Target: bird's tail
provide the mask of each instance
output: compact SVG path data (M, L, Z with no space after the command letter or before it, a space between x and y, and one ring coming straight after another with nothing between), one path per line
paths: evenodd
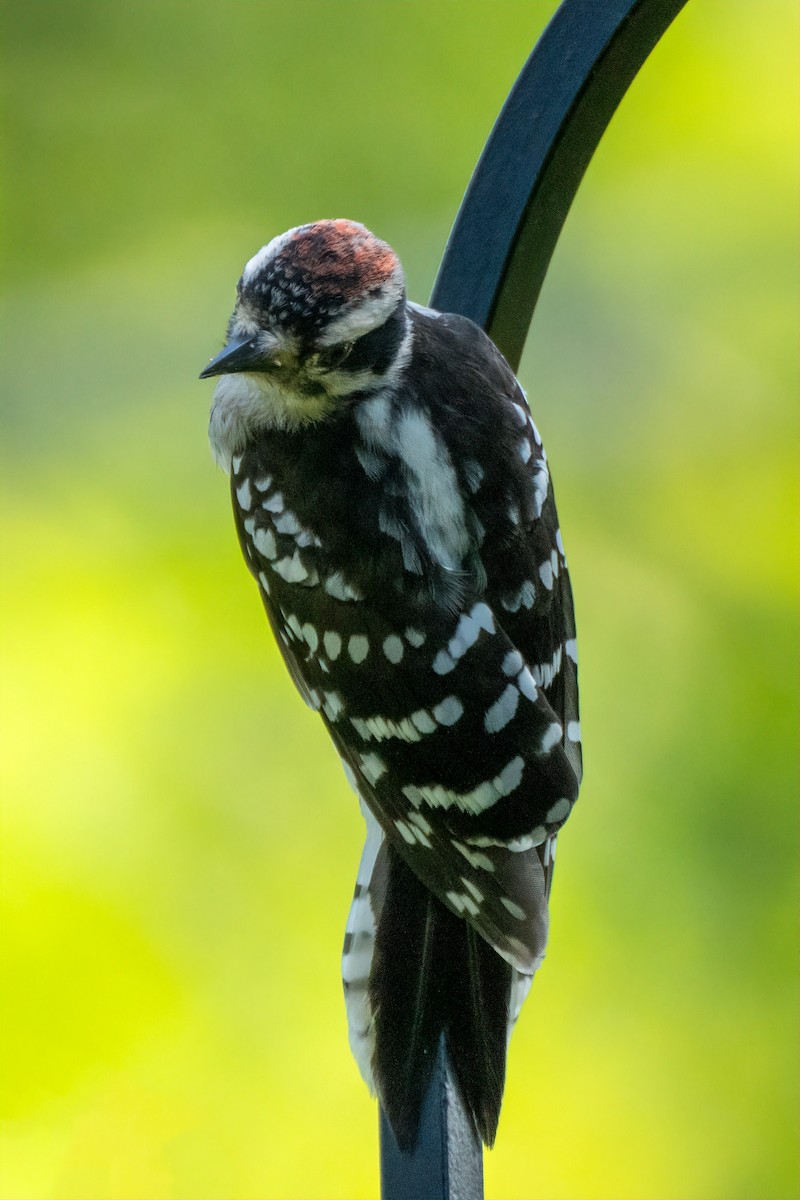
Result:
M351 1045L364 1079L378 1096L400 1147L408 1150L415 1142L422 1103L436 1062L440 1039L444 1037L449 1068L476 1133L489 1147L494 1143L503 1093L508 1037L531 981L508 964L466 921L449 912L421 882L384 839L377 824L368 822L368 835L345 939L343 971Z

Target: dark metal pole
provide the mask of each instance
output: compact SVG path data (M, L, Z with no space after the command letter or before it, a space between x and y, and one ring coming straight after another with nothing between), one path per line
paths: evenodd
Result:
M634 77L686 0L564 0L545 30L508 96L473 174L449 238L431 298L432 308L465 314L485 329L516 370L541 287L561 230L584 173L608 123Z
M538 297L559 235L586 168L616 108L636 74L686 0L563 0L520 74L498 118L471 179L453 227L431 297L431 307L468 316L488 332L513 367L517 368ZM400 1152L384 1113L380 1112L381 1200L481 1200L483 1193L482 1153L449 1074L442 1046L439 1060L424 1102L417 1142L411 1154Z
M382 1110L380 1114L381 1194L384 1200L481 1200L483 1193L483 1170L481 1146L464 1111L447 1067L443 1044L441 1042L436 1068L424 1100L417 1142L411 1154L404 1154L400 1149Z

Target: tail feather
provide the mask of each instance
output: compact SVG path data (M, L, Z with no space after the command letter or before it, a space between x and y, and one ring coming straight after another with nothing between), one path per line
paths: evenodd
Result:
M462 990L465 1001L465 1012L450 1008L446 1030L446 1042L448 1057L462 1100L478 1134L488 1147L494 1143L504 1090L510 995L514 969L493 950L471 927L461 921L466 977Z
M388 870L385 903L376 935L369 989L375 1036L373 1065L376 1088L399 1145L405 1150L415 1143L421 1105L436 1062L439 1040L444 1032L448 1060L461 1097L478 1135L489 1145L493 1144L502 1100L512 968L464 922L450 912L422 885L400 857L388 847Z
M450 971L447 926L440 916L446 916L455 924L459 924L422 885L396 853L387 846L387 885L383 911L376 935L369 984L370 1003L374 1018L374 1051L372 1063L376 1089L401 1150L410 1148L415 1140L421 1107L437 1058L438 1043L443 1029L442 1011L446 1001Z
M489 1147L494 1143L503 1094L508 1040L533 977L510 966L464 919L453 914L424 886L386 839L367 811L368 834L345 939L343 968L351 1047L370 1090L377 1093L400 1148L408 1151L415 1143L422 1105L437 1060L439 1044L443 1036L451 1073L475 1132ZM532 849L529 867L540 875L537 944L531 947L535 970L543 957L547 933L547 900L552 869L551 841Z
M361 806L367 827L367 836L358 871L353 900L346 927L342 959L342 975L348 1023L348 1032L351 1049L360 1071L371 1092L375 1091L372 1065L375 1043L373 1014L369 994L369 979L371 971L376 930L381 918L385 888L385 846L383 831L363 802Z

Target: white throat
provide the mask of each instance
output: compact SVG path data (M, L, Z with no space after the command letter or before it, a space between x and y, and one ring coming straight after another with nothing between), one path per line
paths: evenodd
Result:
M330 396L324 393L318 396L299 395L281 388L274 379L264 374L240 372L221 376L215 389L210 416L209 437L214 459L229 474L233 456L243 451L249 439L263 429L296 429L320 420L332 410L334 402Z

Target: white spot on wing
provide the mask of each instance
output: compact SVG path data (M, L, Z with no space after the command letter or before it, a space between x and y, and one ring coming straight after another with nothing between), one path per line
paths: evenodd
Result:
M341 636L335 631L326 631L323 636L323 642L327 655L331 661L335 661L338 657L341 650L342 642Z
M274 520L274 526L277 532L283 534L292 535L298 533L302 528L298 519L294 513L287 510Z
M379 715L373 715L365 718L351 717L351 723L363 740L367 741L371 740L382 741L393 738L409 743L418 742L422 735L409 716L397 719L386 718Z
M508 684L498 699L487 709L484 719L484 727L488 733L495 733L506 727L516 714L520 694L518 688L513 684Z
M454 660L462 657L477 640L482 628L492 635L495 631L492 612L485 603L479 602L473 606L469 613L461 616L454 635L448 646L449 654Z
M504 674L508 676L513 676L519 673L524 664L521 653L517 649L513 649L506 654L503 661L502 668Z
M392 663L396 665L402 660L404 652L404 647L400 638L393 634L386 637L383 643L383 651L387 659Z
M538 686L547 688L551 686L561 668L563 651L563 647L559 646L554 653L552 660L549 662L540 664L534 667L532 672L535 680Z
M387 770L386 765L380 757L373 752L360 755L360 765L362 772L369 783L374 786Z
M288 582L301 582L306 581L309 577L309 573L303 564L298 550L294 554L291 558L287 556L277 561L273 565L273 570L284 578Z
M554 722L549 725L542 736L540 744L540 751L544 753L548 752L562 740L562 728L559 722Z
M247 511L250 509L252 502L252 497L249 478L245 478L241 485L236 490L237 502L242 510Z
M397 819L394 823L398 831L406 842L412 845L416 843L416 837L414 833L412 833L410 827L404 821Z
M477 869L481 869L493 873L495 869L495 865L489 856L478 850L471 850L468 846L454 840L453 844L457 851L462 854L469 863Z
M497 838L479 835L466 838L470 845L489 847L500 847L515 853L528 851L535 845L542 843L549 836L544 826L537 826L529 834L507 841Z
M364 635L351 635L348 641L348 655L355 664L359 664L364 661L369 652L369 643L368 638Z
M423 734L429 734L435 731L436 727L435 722L427 710L421 709L411 714L410 720L417 729Z
M440 675L446 674L453 670L455 666L455 662L451 656L445 650L440 650L435 657L432 664L433 671Z
M499 795L506 796L510 794L518 787L521 781L524 769L524 760L518 755L503 769L495 781L498 787Z
M461 881L465 888L480 905L485 900L484 893L471 880L466 877L461 877Z
M522 607L526 609L532 608L535 600L536 591L534 583L530 580L525 580L514 593L501 598L501 603L505 611L516 612Z
M319 638L316 630L311 624L307 623L302 626L302 632L303 638L310 648L312 652L316 651L319 643Z
M253 535L253 543L257 551L265 558L272 560L277 556L277 546L275 537L271 529L265 528L257 528Z
M473 916L477 916L480 910L472 897L465 893L461 894L454 891L447 891L445 894L447 899L460 915L466 913Z
M533 489L534 511L536 517L540 517L547 497L549 482L549 474L546 466L543 462L535 472L533 476Z
M565 798L561 798L553 805L547 813L545 819L548 824L562 821L569 814L571 806L570 801Z
M495 779L485 781L467 793L457 793L438 784L418 786L414 785L406 785L402 790L405 796L418 808L421 804L446 809L454 807L473 814L483 812L494 804L497 800L510 794L520 783L524 769L524 760L517 756L506 765Z
M262 509L275 513L279 513L283 511L284 505L284 499L281 492L277 492L264 498L261 503Z
M527 667L523 667L521 672L517 675L517 686L527 700L536 700L536 682Z
M460 719L464 711L463 706L458 698L451 694L433 708L433 715L439 723L444 726L452 726Z
M335 692L323 692L323 698L322 709L330 721L335 722L344 710L344 703L341 696Z
M412 845L418 844L423 846L428 849L432 849L432 844L425 831L410 822L405 822L401 820L395 820L395 825L398 830L405 841Z
M524 909L517 903L506 896L500 895L500 901L510 914L519 920L524 920L526 916Z
M336 572L325 580L324 587L325 591L334 598L343 601L359 601L363 598L357 590L347 583L339 572Z

